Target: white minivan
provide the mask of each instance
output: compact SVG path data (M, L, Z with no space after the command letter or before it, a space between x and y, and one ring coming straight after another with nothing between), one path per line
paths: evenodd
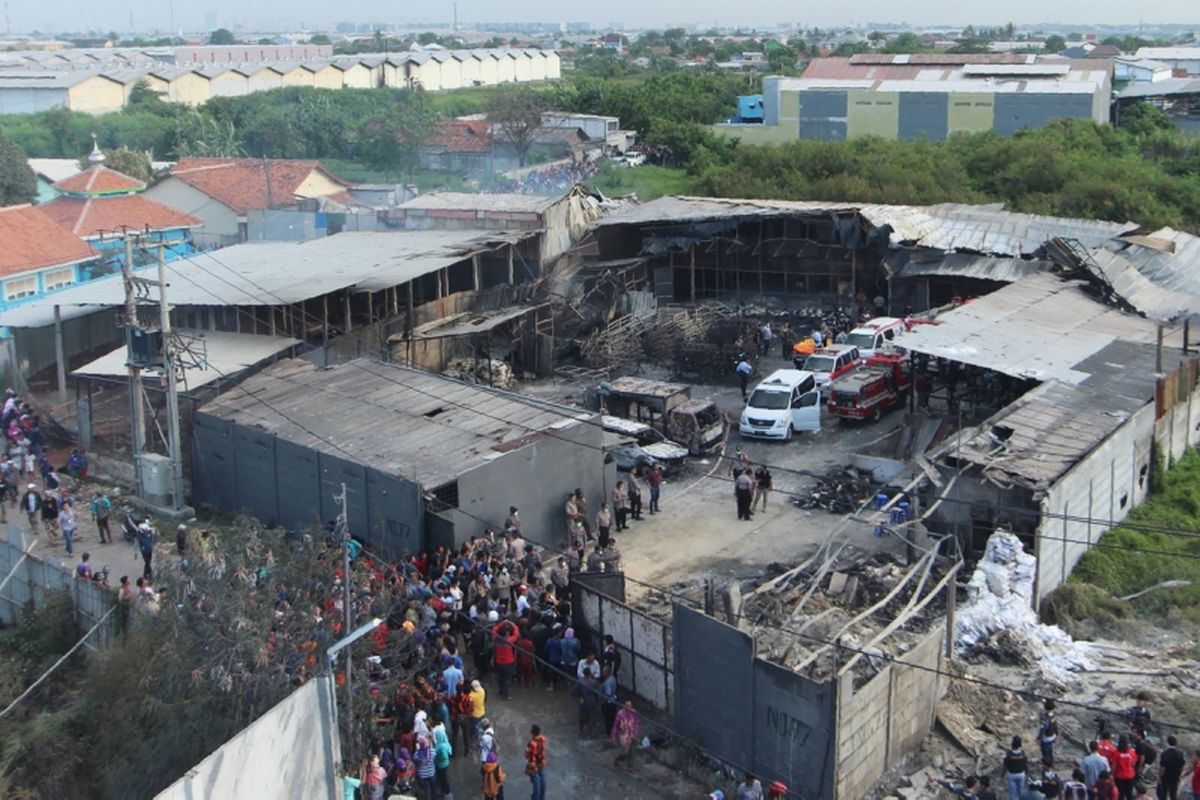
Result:
M820 430L820 394L814 376L811 372L793 369L781 369L774 372L756 386L748 399L739 421L739 429L742 436L790 440L794 432Z

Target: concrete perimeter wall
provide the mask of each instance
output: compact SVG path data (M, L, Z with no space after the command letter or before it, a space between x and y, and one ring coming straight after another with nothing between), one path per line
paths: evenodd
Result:
M310 680L194 767L184 776L156 796L156 800L197 800L201 798L254 798L258 800L341 800L337 766L341 760L336 721L332 679L323 676Z
M839 683L837 703L837 784L835 798L849 800L863 797L884 772L917 748L932 727L937 706L944 689L938 673L942 665L945 629L938 625L917 646L900 657L904 664L892 663L855 690L852 673L843 676Z
M72 598L76 622L82 631L87 632L117 604L116 590L88 581L75 579L73 572L77 557L67 557L68 561L24 555L33 539L17 525L11 522L4 525L4 539L0 544L0 581L9 576L0 593L0 621L5 625L15 624L23 608L43 608L49 594L56 591L68 591ZM88 647L103 648L110 644L118 632L118 614L114 612L87 642ZM18 509L9 509L13 517L23 516ZM104 564L96 563L98 569Z

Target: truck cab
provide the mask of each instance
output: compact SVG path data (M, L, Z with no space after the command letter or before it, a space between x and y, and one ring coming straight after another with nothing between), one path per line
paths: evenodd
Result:
M745 437L790 440L794 432L820 430L820 393L813 373L794 369L782 369L774 372L757 385L749 397L739 420L739 432Z
M903 319L888 317L879 317L867 321L851 330L847 336L845 344L857 347L862 358L869 358L882 350L908 328Z
M610 414L616 417L643 422L660 433L664 438L686 448L691 455L706 455L718 449L722 444L726 430L724 417L712 399L690 397L690 387L685 385L630 377L622 377L600 387L600 393Z
M827 395L830 382L856 369L862 361L858 348L850 344L833 344L818 350L804 359L797 358L793 360L797 368L812 373L819 389Z

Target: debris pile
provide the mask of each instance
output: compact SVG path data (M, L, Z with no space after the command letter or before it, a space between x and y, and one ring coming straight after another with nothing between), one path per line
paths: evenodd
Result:
M874 493L869 476L864 477L858 471L846 468L839 468L824 476L819 477L811 490L803 496L793 498L792 503L799 508L809 510L821 509L834 514L845 514L855 512L869 496Z
M965 657L987 656L999 663L1020 666L1037 666L1056 677L1062 677L1066 672L1094 669L1088 646L1076 642L1059 627L1040 624L1032 602L1037 563L1036 558L1024 552L1021 540L1014 534L998 529L988 540L984 556L977 565L968 585L968 601L958 612L955 629L955 641L961 655Z
M517 382L510 366L505 362L495 359L479 359L465 357L451 359L441 374L460 380L510 390L517 388Z
M950 566L929 555L910 565L887 553L866 553L847 544L826 557L815 557L748 592L742 615L755 638L760 656L819 681L829 679L853 659L856 682L868 679L886 665L887 658L901 656L921 641L933 626L944 622L945 605L944 592L934 590Z

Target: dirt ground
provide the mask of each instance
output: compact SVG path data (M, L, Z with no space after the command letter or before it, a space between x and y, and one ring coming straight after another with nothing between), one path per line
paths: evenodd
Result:
M744 405L738 387L731 385L692 385L692 397L713 399L732 421L725 452L731 456L740 445L754 464L766 463L772 467L774 489L765 512L756 512L752 521L738 521L727 461L711 458L690 458L682 473L668 478L662 489L660 514L630 523L630 529L618 538L624 571L635 580L660 585L711 578L723 581L760 575L772 563L792 564L803 559L824 541L829 532L844 522L843 515L796 508L787 493L806 493L816 479L784 471L792 469L821 474L848 463L850 454L886 434L900 423L902 411L893 409L880 423L841 425L835 418L823 417L821 431L796 434L790 443L743 439L737 431L737 420ZM872 526L851 522L840 529L838 536L866 551L901 550L903 544L894 538L875 538ZM579 403L583 384L549 380L522 389L534 395ZM765 371L791 365L773 354L759 369ZM670 375L648 368L640 377L668 380ZM638 595L637 586L630 586L630 595Z

